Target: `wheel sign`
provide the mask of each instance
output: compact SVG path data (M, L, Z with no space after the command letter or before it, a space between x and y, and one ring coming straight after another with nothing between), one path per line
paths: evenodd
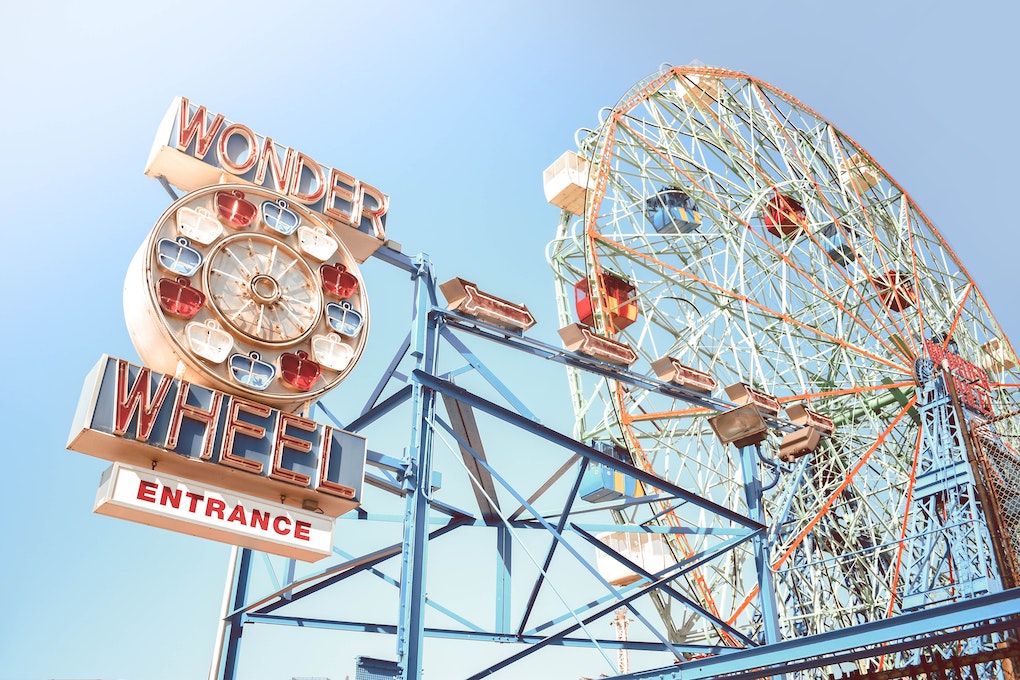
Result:
M124 295L125 314L131 338L144 364L157 371L176 375L186 380L288 410L296 410L339 384L350 373L361 354L367 338L368 302L357 264L341 239L320 217L272 190L244 185L219 185L197 190L175 201L161 216L129 267Z

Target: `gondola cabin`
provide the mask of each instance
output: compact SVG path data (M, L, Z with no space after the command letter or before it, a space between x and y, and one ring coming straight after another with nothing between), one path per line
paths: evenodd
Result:
M696 230L701 223L702 219L695 203L688 195L675 187L663 187L654 195L645 201L644 214L657 233L689 233Z
M849 188L853 189L859 193L864 193L879 182L878 172L873 164L864 156L858 153L841 162L838 169L839 182Z
M781 238L794 238L802 234L806 226L807 220L807 214L802 204L791 196L776 193L765 206L763 217L767 232Z
M588 160L571 151L567 151L543 172L543 179L544 191L547 201L553 205L576 215L582 215L584 211L587 190L589 186L589 178L590 164Z
M894 270L890 270L875 277L874 284L880 300L887 309L897 312L902 312L916 304L916 294L913 281L906 273Z
M608 272L601 272L597 275L605 294L605 310L612 325L615 330L621 330L629 326L637 320L639 311L635 295L636 288L626 279ZM589 279L582 279L575 284L575 306L578 318L583 325L594 326L594 316Z
M606 546L650 573L657 574L677 564L668 546L664 536L652 533L622 532L608 532L597 536ZM639 580L641 576L610 555L598 549L596 555L596 567L600 575L613 586L624 586Z
M853 247L852 242L857 235L851 228L845 227L841 230L835 222L822 228L820 242L831 259L840 265L846 265L856 259L856 253Z
M636 498L644 495L643 489L637 480L598 462L591 461L585 470L579 491L581 498L586 501L594 503L630 498ZM610 442L598 442L593 442L593 447L612 456L616 459L631 465L631 459L627 450L614 445Z
M980 361L981 364L987 371L994 372L1016 368L1017 364L1015 356L1007 343L997 338L994 338L981 346L982 354Z

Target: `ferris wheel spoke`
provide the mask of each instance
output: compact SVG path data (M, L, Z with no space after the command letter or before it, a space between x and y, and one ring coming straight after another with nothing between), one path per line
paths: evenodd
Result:
M833 298L827 287L818 282L815 278L799 268L794 260L780 250L762 235L753 231L764 247L787 265L794 268L810 285L813 293L834 301L845 312L849 314L849 310ZM893 320L888 320L873 310L870 302L862 297L863 302L881 327L889 321L893 322L894 329L899 325ZM685 171L678 168L692 185L699 186L698 182ZM873 336L881 343L887 342L873 331ZM739 221L743 220L731 211L729 217ZM886 348L895 353L899 349L887 344ZM862 320L857 320L861 327L870 329L870 325L865 325ZM641 139L641 135L637 131L629 130L635 137ZM899 328L897 334L903 335L907 329ZM893 335L894 331L886 328L888 335ZM744 222L744 226L750 229L750 225ZM844 276L844 280L849 284L849 280ZM644 140L646 144L651 142Z
M737 294L733 291L667 264L655 261L659 266L668 271L673 275L694 281L714 291L720 296L729 298L762 311L776 316L785 322L802 328L805 332L839 346L846 347L852 351L863 354L900 372L910 373L910 369L874 354L861 347L854 347L833 335L803 323L787 314L777 312L745 296ZM622 244L612 240L602 235L595 235L594 240L630 254L640 259L651 259L647 255L633 250Z

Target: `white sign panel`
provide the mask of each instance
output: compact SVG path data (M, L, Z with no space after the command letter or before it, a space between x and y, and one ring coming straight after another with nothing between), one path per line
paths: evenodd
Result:
M306 561L315 561L331 554L334 522L327 516L197 483L177 477L116 462L104 472L97 495L94 512Z

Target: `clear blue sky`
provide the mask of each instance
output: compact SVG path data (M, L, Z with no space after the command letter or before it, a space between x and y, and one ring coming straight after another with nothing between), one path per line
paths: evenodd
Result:
M1015 285L1020 238L1017 227L1017 27L1020 13L1012 3L886 2L508 2L261 2L93 3L0 2L0 131L0 225L3 231L1 354L7 357L0 394L0 451L12 465L0 480L0 566L4 587L0 637L0 680L98 677L123 680L199 678L207 673L229 548L90 513L103 462L63 450L83 377L102 353L134 358L122 317L121 290L128 261L169 201L161 186L141 173L158 124L173 97L180 94L377 186L391 197L389 233L408 253L429 252L442 278L460 275L495 291L512 291L544 322L536 335L555 343L555 311L543 249L556 230L557 210L544 203L540 172L573 142L574 132L662 63L701 62L747 72L791 93L855 138L907 189L960 255L1014 343L1020 331ZM362 395L404 332L407 310L404 279L376 265L365 270L373 307L373 343L349 387ZM267 658L244 678L353 674L353 655L386 652L390 639L344 649L325 633L308 633L289 664ZM287 648L271 632L256 639Z

